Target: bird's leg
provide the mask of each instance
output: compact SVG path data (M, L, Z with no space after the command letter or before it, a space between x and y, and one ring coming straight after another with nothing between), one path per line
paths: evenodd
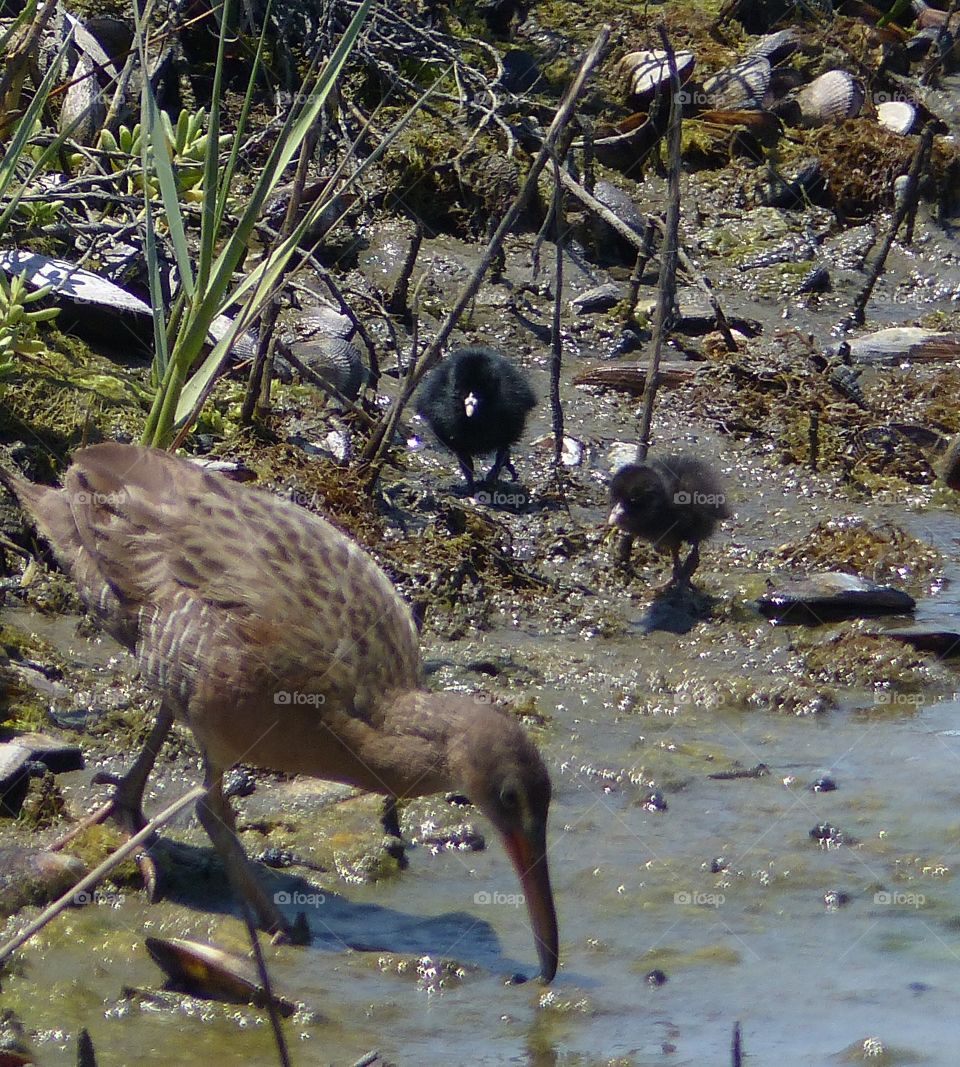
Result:
M458 461L466 482L466 486L468 493L472 493L474 489L474 469L472 457L468 454L460 452L456 453Z
M92 783L114 785L114 792L110 800L53 845L52 850L59 850L89 826L98 824L110 818L117 822L123 832L130 837L144 827L147 821L142 810L143 798L148 777L173 723L173 712L165 703L161 703L155 722L142 749L131 768L123 776L101 771L93 776ZM158 874L155 862L147 850L136 855L148 898L152 901L157 898Z
M391 840L386 849L387 853L396 860L400 869L406 869L408 862L405 855L405 846L402 836L399 821L397 798L389 795L384 798L381 822L385 833Z
M679 544L676 543L671 546L672 564L672 578L668 584L668 588L673 586L683 581L683 572L684 568L681 562L680 557Z
M681 569L679 580L687 584L691 584L691 577L699 565L700 559L699 546L699 542L694 542L691 551L688 556Z
M510 473L512 481L518 481L518 474L510 459L510 455L509 446L499 450L496 454L494 463L484 480L487 484L494 485L496 482L501 470L505 469Z
M625 532L620 539L618 550L618 561L622 563L629 563L632 551L634 540L634 535Z
M206 793L197 803L196 814L221 857L234 890L252 906L262 927L273 936L275 942L282 941L297 944L309 943L309 932L305 918L301 912L295 925L291 927L279 910L275 901L270 897L257 879L251 864L235 832L233 812L222 790L222 774L204 756Z

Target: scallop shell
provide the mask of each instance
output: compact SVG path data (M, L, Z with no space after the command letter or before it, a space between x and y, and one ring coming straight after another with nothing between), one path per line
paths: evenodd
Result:
M717 73L704 81L703 90L707 97L709 107L718 110L746 110L760 108L770 83L771 73L770 61L761 56L755 56Z
M793 54L803 44L801 34L794 28L789 28L763 36L748 53L748 57L761 57L767 59L770 63L775 65Z
M820 76L797 93L796 100L800 108L803 124L812 127L824 125L830 122L838 122L858 115L864 102L864 92L862 86L847 71L831 70Z
M915 127L917 120L917 111L913 104L906 101L886 101L878 105L877 110L878 123L895 134L909 134Z
M628 53L619 61L618 68L627 79L629 92L635 99L648 100L655 96L663 84L669 82L670 74L666 51L654 49ZM687 51L678 51L673 54L681 83L691 74L695 64L694 53Z

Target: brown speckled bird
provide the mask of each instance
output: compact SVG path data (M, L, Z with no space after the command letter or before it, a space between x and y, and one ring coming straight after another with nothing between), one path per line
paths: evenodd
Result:
M159 450L104 443L77 451L59 489L36 485L2 472L0 479L19 498L105 628L135 654L143 677L163 698L158 720L147 746L127 775L115 781L114 809L131 825L142 824L142 799L147 776L175 715L189 725L204 754L206 792L196 811L240 892L249 900L267 930L291 932L284 918L258 881L234 832L232 814L222 791L222 773L238 761L350 784L397 800L451 789L466 793L500 832L526 896L544 980L552 980L558 966L558 931L546 857L546 825L552 787L540 754L517 722L500 710L467 697L423 690L417 630L409 610L381 569L361 548L317 515L261 490L244 487Z

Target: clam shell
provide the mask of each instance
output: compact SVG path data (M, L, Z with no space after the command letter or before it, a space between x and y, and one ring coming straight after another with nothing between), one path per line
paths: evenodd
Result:
M878 123L895 134L909 134L914 128L917 122L917 111L913 104L906 101L886 101L878 105L877 110Z
M618 67L627 80L629 93L634 97L643 100L651 99L669 79L670 75L666 51L656 49L638 51L629 53L620 60ZM678 74L682 83L691 74L695 64L695 58L692 52L680 50L674 53Z
M151 957L173 982L201 997L241 1003L246 1002L262 1006L266 1005L267 995L261 984L257 969L250 960L227 952L213 945L182 939L164 939L148 937L144 941ZM297 1006L284 998L274 995L273 1000L281 1015L292 1015Z
M914 610L915 602L911 596L893 587L879 585L859 576L838 572L817 572L804 577L792 576L777 584L756 601L760 613L765 617L783 623L817 624L838 619L909 613Z
M792 55L802 44L802 37L796 28L789 28L765 35L749 50L748 57L761 57L767 59L770 64L777 64Z
M707 106L716 110L739 110L760 108L770 83L771 75L770 61L761 56L756 56L743 61L712 76L704 81L703 89L707 99Z
M862 86L847 71L832 70L821 75L797 93L796 100L799 104L803 125L814 127L854 117L859 114L864 102L864 92Z
M948 53L953 45L953 36L946 26L938 27L929 26L923 28L906 42L906 50L910 59L915 62L921 60L932 49L941 55Z

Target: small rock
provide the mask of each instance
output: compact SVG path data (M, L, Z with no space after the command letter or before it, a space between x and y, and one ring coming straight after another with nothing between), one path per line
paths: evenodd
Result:
M580 314L600 312L611 308L617 305L623 297L621 288L614 283L606 283L589 290L571 299L570 304Z
M0 849L0 915L9 915L26 906L40 906L58 897L80 881L87 872L83 863L69 855L32 848L9 847Z

